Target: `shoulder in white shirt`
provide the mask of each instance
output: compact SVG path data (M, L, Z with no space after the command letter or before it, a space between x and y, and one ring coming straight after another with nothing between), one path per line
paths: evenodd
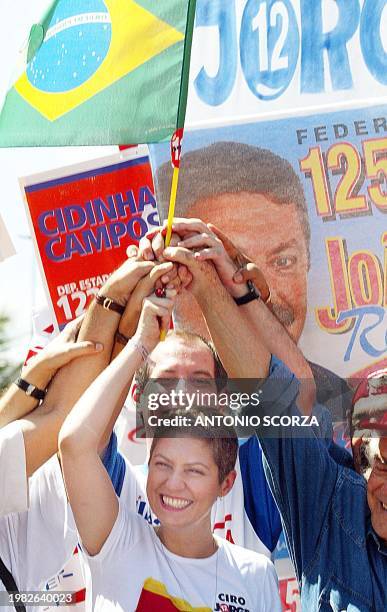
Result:
M56 455L37 471L29 481L30 506L28 511L10 514L0 519L0 555L5 565L12 575L19 589L23 591L35 591L42 589L42 583L50 578L54 572L59 572L70 557L77 543L77 535L73 519L68 504L59 462ZM0 580L0 591L5 591L4 587Z
M25 450L23 433L19 422L15 421L0 430L0 516L15 512L21 512L26 510L28 506L28 486L27 482Z

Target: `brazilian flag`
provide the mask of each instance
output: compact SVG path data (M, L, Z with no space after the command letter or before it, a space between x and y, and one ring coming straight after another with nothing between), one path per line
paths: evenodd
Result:
M169 138L184 122L188 82L189 62L196 0L58 0L52 2L40 23L32 26L25 69L8 92L0 116L0 146L108 145L154 142Z

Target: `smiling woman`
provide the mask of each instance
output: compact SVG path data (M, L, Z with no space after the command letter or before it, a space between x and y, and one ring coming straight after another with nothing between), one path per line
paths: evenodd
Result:
M211 509L217 498L225 496L233 486L236 474L235 469L238 447L236 434L231 428L221 427L213 428L201 426L187 429L184 425L180 427L173 427L156 430L150 451L149 472L147 483L147 496L152 509L161 522L158 533L159 538L170 551L185 557L205 557L211 554L216 547L211 528ZM201 415L215 412L205 407L204 413L199 409L191 409L189 413L193 423ZM177 416L185 410L172 410L170 416Z
M161 525L157 531L137 514L128 511L117 497L107 472L98 454L99 445L117 403L144 357L154 349L159 340L160 324L166 329L175 291L168 290L165 298L149 297L145 301L136 333L110 365L92 384L75 406L62 428L59 442L66 487L81 541L81 549L89 569L88 577L86 610L96 612L119 610L127 612L171 611L175 610L205 612L228 609L255 612L264 611L277 612L281 610L276 575L273 564L265 557L213 536L211 526L211 508L218 497L225 496L232 488L235 478L235 466L238 444L235 432L227 427L214 429L204 426L193 429L177 427L156 431L151 450L147 491L152 512L158 516ZM191 415L202 414L199 409L191 409Z

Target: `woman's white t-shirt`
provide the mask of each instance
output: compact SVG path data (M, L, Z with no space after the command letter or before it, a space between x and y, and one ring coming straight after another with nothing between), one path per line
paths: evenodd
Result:
M276 572L271 561L264 556L232 544L217 537L218 551L208 558L195 559L178 556L168 551L161 543L153 528L140 517L120 505L117 520L99 554L91 557L83 551L89 575L86 610L92 612L107 612L111 610L130 612L168 612L173 610L206 612L218 610L224 612L281 612Z

